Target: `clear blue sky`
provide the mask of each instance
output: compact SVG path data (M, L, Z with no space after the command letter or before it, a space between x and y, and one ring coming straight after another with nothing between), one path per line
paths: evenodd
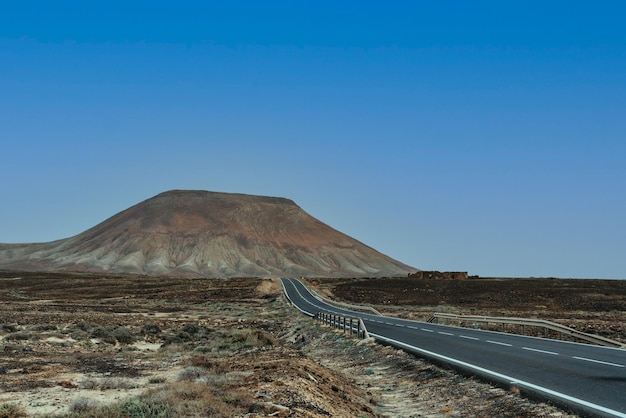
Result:
M626 1L434 1L283 1L0 1L0 242L42 242L75 235L130 206L168 189L196 189L289 197L318 219L403 262L422 269L461 270L480 275L626 278Z

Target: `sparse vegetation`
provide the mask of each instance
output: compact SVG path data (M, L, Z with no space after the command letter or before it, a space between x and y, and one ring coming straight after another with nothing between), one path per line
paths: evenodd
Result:
M130 344L134 342L135 338L132 332L126 327L119 326L112 330L112 335L116 341L122 344Z
M15 403L2 403L0 406L0 418L24 418L28 417L28 415L22 406Z
M207 374L206 370L200 367L192 366L186 368L177 373L176 379L180 381L196 381L203 377Z
M91 378L80 381L78 385L80 389L97 390L124 389L129 389L136 388L137 384L134 380L126 378L111 377L97 378Z
M4 324L0 325L0 330L4 332L11 333L17 332L18 328L15 324Z
M19 332L15 332L7 335L3 338L7 341L22 341L31 339L33 336L32 334L28 332L21 331Z
M116 342L115 336L113 334L111 329L103 328L95 328L91 333L90 337L98 339L103 342L110 344L115 344Z
M41 325L36 325L30 329L33 331L40 332L50 331L54 331L57 330L57 326L52 324L43 324Z
M201 280L180 278L87 278L59 275L48 278L34 274L31 279L1 283L21 289L32 299L0 305L1 327L4 355L0 363L0 390L20 396L17 410L39 418L105 418L272 415L319 416L406 416L407 412L436 415L445 407L451 407L451 414L486 417L493 416L545 417L546 406L539 406L517 395L514 390L499 390L495 396L491 387L477 383L390 349L362 340L351 339L340 332L332 332L293 312L279 295L280 286L256 279ZM62 401L43 400L34 388L45 388ZM55 377L56 373L82 376L77 378ZM6 340L6 336L17 333L25 337ZM264 293L254 293L260 285L266 286ZM121 401L106 396L129 396ZM34 298L43 301L32 308Z
M154 324L147 324L142 327L141 332L142 335L157 335L161 333L161 329L158 325Z
M96 410L100 407L99 403L89 398L81 397L75 399L70 403L69 408L70 416L89 416L92 412Z

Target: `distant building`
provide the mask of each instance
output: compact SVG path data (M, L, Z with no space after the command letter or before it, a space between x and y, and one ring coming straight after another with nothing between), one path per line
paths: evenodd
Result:
M468 279L468 272L451 272L429 271L419 271L408 274L408 278L423 279L445 279L464 280Z

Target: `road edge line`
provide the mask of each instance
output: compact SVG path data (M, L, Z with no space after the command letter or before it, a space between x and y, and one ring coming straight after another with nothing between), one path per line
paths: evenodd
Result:
M409 352L452 367L466 373L469 373L495 383L507 389L516 385L532 396L545 400L549 400L555 404L563 407L576 413L580 413L586 416L590 416L605 417L609 416L613 417L626 418L626 413L617 411L580 399L534 384L527 382L493 371L452 358L426 350L389 338L373 333L369 334L381 343L391 345Z

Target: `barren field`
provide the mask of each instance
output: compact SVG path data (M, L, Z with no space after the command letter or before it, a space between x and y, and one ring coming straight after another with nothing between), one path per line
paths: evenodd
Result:
M527 278L514 279L494 278L483 278L463 280L446 280L391 278L392 279L317 280L328 295L347 302L377 306L383 313L426 321L435 311L463 315L476 315L533 318L553 321L581 331L606 337L626 344L626 280L539 279Z
M522 398L514 388L503 389L469 378L369 340L356 340L318 325L289 306L276 279L205 279L0 272L0 417L182 417L189 416L241 417L274 416L311 417L333 416L340 417L563 417L572 415L551 406ZM613 300L612 311L602 312L604 304L585 312L582 305L568 311L556 302L562 297L539 289L536 282L515 294L519 304L499 305L463 289L468 280L455 287L468 301L451 300L433 283L407 282L403 279L386 279L384 287L379 280L313 280L319 292L353 302L370 303L389 314L420 318L440 309L494 314L535 315L593 329L615 339L624 339L624 294L608 288L596 288L597 299ZM492 299L501 298L501 289L494 290ZM409 290L426 285L431 291ZM538 294L545 295L542 302L536 302Z

